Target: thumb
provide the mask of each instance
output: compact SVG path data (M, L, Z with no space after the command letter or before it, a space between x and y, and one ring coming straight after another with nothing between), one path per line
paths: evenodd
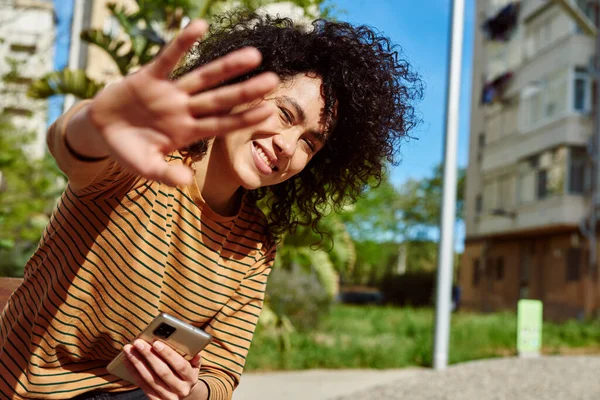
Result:
M144 147L122 154L123 146L115 151L114 155L118 162L135 173L147 179L159 181L171 186L187 185L193 183L193 173L190 167L183 165L173 165L168 162L160 151L144 151Z
M190 363L193 368L200 368L202 357L202 355L200 351L190 362Z
M194 178L192 170L188 166L184 165L167 165L163 171L163 176L159 179L164 183L171 186L179 186L188 185L192 183Z

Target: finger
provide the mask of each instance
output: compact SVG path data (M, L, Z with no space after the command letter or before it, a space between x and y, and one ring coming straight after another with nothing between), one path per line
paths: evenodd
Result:
M191 386L193 385L194 381L181 379L171 368L169 362L153 351L153 346L146 342L138 339L134 341L134 345L137 351L140 352L151 369L154 375L167 385L168 389L182 397L185 397L189 395ZM183 357L176 353L174 355L180 358L189 365L189 364ZM173 354L169 353L172 358L174 358Z
M142 356L134 350L133 346L128 344L123 349L126 355L124 362L125 367L133 378L136 385L138 385L143 392L150 397L163 398L166 391L164 387L164 383L162 383L163 387L157 386L157 377L154 376L152 372L145 363Z
M233 78L249 72L259 66L262 60L262 54L255 48L248 47L230 53L207 64L196 69L180 78L176 81L176 85L181 89L191 94L216 86Z
M198 120L195 129L195 134L197 137L218 136L236 130L253 126L263 121L274 114L275 108L270 104L264 103L260 105L238 113L204 118Z
M161 182L173 187L189 185L193 182L194 175L192 170L187 166L179 164L177 165L171 165L165 160L162 155L147 158L145 165L138 167L138 174L148 179Z
M199 20L195 20L190 23L173 41L166 46L163 50L149 66L148 69L150 73L160 78L166 78L182 57L200 37L206 33L208 26L206 22Z
M236 106L262 98L273 90L279 82L278 76L272 72L267 72L243 82L202 93L191 98L189 102L192 114L196 117L209 114L213 115L217 113L226 112Z
M151 389L143 380L139 375L134 365L126 358L125 358L123 362L130 375L134 378L134 382L144 393L148 398L153 399L161 399L157 392Z
M200 351L190 362L191 366L196 369L199 369L201 365L202 357L202 355Z
M197 378L197 374L190 362L180 355L175 350L159 341L155 341L152 346L154 352L160 356L179 377L193 385Z

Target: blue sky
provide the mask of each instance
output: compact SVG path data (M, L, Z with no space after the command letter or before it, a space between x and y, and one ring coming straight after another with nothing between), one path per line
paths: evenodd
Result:
M423 122L413 133L418 139L405 143L401 150L402 163L393 169L391 176L393 182L398 185L410 178L419 178L431 175L434 165L441 162L443 150L444 121L448 55L450 12L451 0L331 0L342 12L337 18L356 24L364 24L375 28L387 36L402 48L405 57L421 75L426 85L424 99L416 105ZM475 0L465 0L465 20L462 70L458 161L460 166L466 166L468 157L468 142L471 87L471 72Z

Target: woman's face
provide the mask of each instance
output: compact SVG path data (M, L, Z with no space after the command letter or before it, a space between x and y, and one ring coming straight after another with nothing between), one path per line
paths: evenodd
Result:
M305 74L299 74L280 83L276 90L260 101L271 103L276 109L273 115L258 125L251 128L237 131L215 139L211 153L219 158L225 173L229 172L239 185L249 190L280 183L301 172L316 153L323 148L325 140L325 124L322 117L324 102L321 92L322 80L318 77Z

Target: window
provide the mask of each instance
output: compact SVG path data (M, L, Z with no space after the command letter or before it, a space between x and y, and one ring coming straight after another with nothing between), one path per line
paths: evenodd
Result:
M520 130L525 133L573 112L585 113L589 111L591 94L588 74L586 68L576 67L573 74L570 69L562 69L528 84L521 92L519 124ZM572 94L572 104L567 103Z
M503 280L504 278L504 261L503 257L498 257L496 263L496 280Z
M512 174L506 174L505 175L498 177L498 194L497 207L501 209L512 209L515 204L515 181Z
M477 214L480 214L482 212L483 206L483 200L481 194L478 194L475 199L475 210Z
M25 108L15 107L5 107L4 110L5 113L15 116L21 116L30 117L34 113L30 110Z
M532 57L542 50L549 46L550 43L555 39L553 36L553 22L554 16L550 16L540 20L540 21L527 28L526 33L526 53L527 57Z
M530 267L533 261L535 253L535 243L523 243L521 249L521 257L520 280L520 285L528 285L529 281L529 277Z
M478 286L480 279L480 261L479 259L475 259L473 263L472 285L474 287Z
M585 190L587 152L584 148L570 148L569 173L569 178L568 193L573 194L583 194Z
M595 7L593 3L588 0L576 0L575 2L576 4L580 9L589 19L593 21L595 17L594 9ZM576 24L576 29L578 33L582 33L582 31L578 24Z
M518 183L518 204L526 204L531 202L535 200L535 188L534 184L535 180L535 174L533 170L527 169L520 173Z
M574 101L573 108L575 111L584 113L588 111L588 99L589 85L587 69L582 67L576 67L575 72L573 100Z
M536 125L542 118L541 109L542 96L541 81L532 85L525 90L522 99L523 109L523 120L522 124L524 129L528 129Z
M568 147L564 146L546 150L535 156L524 160L520 163L518 173L518 190L517 197L519 205L547 198L551 196L559 196L565 194L567 188L568 168ZM509 189L503 189L502 192L507 192Z
M548 171L546 170L539 170L537 173L537 198L539 199L543 199L547 197L548 195Z
M36 48L35 44L24 44L14 43L10 45L10 50L13 52L22 53L26 53L30 55L34 54L36 52Z
M496 193L497 191L497 182L494 180L488 180L484 182L483 186L482 207L482 211L487 212L496 208L498 208L498 197Z
M490 279L493 277L494 271L494 267L493 260L491 257L487 257L489 258L486 258L486 263L485 268L486 276L489 280Z
M546 91L547 99L544 105L545 108L543 118L550 119L555 117L566 111L567 87L568 80L567 77L567 71L562 71L548 79L548 86Z
M539 166L539 156L535 155L528 158L527 162L530 168L535 169L537 169Z
M581 249L577 248L570 248L567 250L566 265L566 279L568 282L580 280L582 256L581 255Z

